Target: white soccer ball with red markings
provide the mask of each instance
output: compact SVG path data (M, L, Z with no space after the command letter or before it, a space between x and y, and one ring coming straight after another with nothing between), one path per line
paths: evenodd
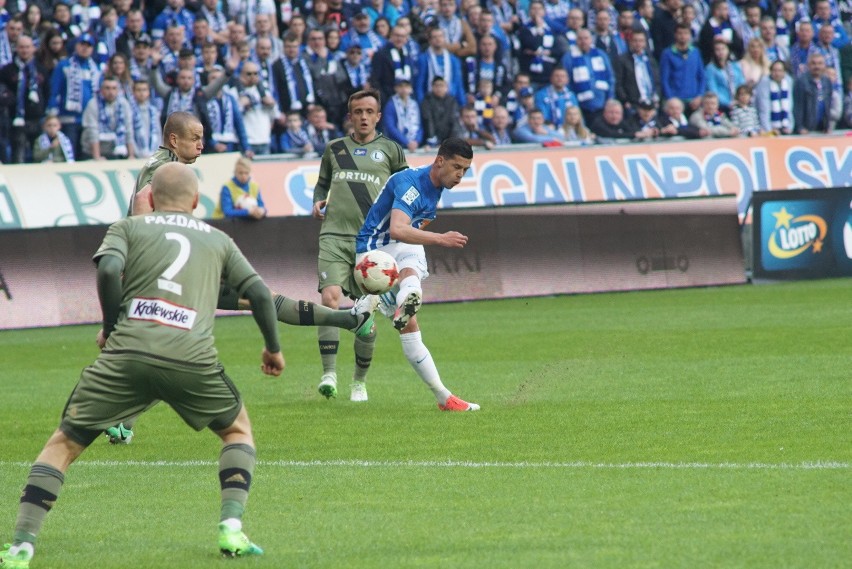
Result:
M399 280L399 271L394 258L389 254L378 250L374 250L361 257L354 270L354 277L357 284L365 294L382 294L390 290Z

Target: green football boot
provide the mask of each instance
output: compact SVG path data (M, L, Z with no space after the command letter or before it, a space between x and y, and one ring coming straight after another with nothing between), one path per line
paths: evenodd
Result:
M25 546L15 547L10 544L5 544L3 550L0 550L0 568L5 569L28 569L33 555L31 546L23 545Z
M263 549L251 542L247 536L240 530L230 529L226 523L219 523L219 548L222 555L226 557L238 557L263 554Z
M123 422L115 426L108 428L105 432L110 444L130 444L134 434L131 429L124 427Z

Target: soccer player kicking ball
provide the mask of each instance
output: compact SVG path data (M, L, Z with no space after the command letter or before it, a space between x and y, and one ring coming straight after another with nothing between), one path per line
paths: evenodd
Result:
M225 234L191 215L199 199L197 178L189 167L175 163L161 166L153 176L151 199L154 212L124 219L112 225L94 257L98 265L97 286L103 314L102 352L93 365L86 368L69 398L58 429L53 433L31 468L21 497L12 545L0 550L0 568L27 569L34 554L34 543L49 510L53 507L64 481L65 471L109 425L141 412L157 399L165 401L197 432L208 427L223 441L219 461L221 500L218 547L227 556L259 555L263 553L242 531L241 522L255 466L255 448L248 414L238 391L218 361L212 331L221 278L251 301L253 314L264 339L260 371L278 377L286 365L279 344L275 308L269 290L230 238Z
M391 176L371 208L356 239L357 260L371 250L381 250L394 257L400 270L399 289L382 295L383 307L393 310L393 324L400 334L403 352L415 371L433 392L440 409L446 411L477 411L481 407L477 404L467 402L452 394L443 384L429 350L422 341L421 333L415 316L422 303L421 281L428 276L424 245L437 245L453 248L465 247L468 237L453 230L441 234L423 230L436 216L436 208L443 191L455 187L470 167L473 154L471 146L462 138L450 137L441 144L435 161L430 165L402 171Z

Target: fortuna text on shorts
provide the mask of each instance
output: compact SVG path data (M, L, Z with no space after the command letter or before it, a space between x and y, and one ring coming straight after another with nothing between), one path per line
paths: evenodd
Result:
M129 319L152 321L157 323L182 329L191 330L198 312L173 304L161 299L132 298L128 314Z

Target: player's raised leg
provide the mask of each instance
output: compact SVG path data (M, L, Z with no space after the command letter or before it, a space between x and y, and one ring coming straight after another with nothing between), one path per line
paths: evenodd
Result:
M371 331L378 299L374 297L365 296L358 299L352 308L343 310L318 305L309 301L295 300L276 293L272 294L278 321L289 325L342 328L350 331L359 336L367 336ZM234 292L223 285L220 289L220 296L217 308L225 310L251 310L251 305L247 299L240 298Z
M341 328L349 330L359 336L368 336L371 332L378 299L374 296L364 296L357 300L352 308L347 310L332 309L306 301L290 299L276 293L273 297L279 321L287 324L299 326L311 326Z
M379 299L374 296L364 296L358 299L351 309L337 310L343 293L341 287L327 287L323 290L328 292L323 298L324 305L318 305L308 301L294 300L279 294L273 294L278 321L289 325L317 327L324 372L319 387L319 392L328 398L336 396L336 357L339 344L339 329L349 330L356 335L355 342L356 368L354 378L360 388L357 392L353 384L353 400L366 401L366 390L363 383L372 358L372 349L375 343L374 318ZM228 310L250 310L251 306L246 299L241 299L231 291L221 290L218 308ZM337 288L337 293L332 289Z
M393 320L394 327L398 330L403 330L409 321L418 311L422 303L422 290L419 277L415 275L411 275L400 281L400 287L397 296L397 307L394 313Z

